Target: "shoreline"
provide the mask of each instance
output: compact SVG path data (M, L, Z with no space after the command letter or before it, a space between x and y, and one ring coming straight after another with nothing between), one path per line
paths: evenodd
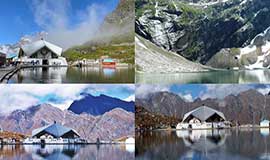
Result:
M22 69L33 68L94 68L111 69L115 69L130 68L134 68L134 65L130 64L123 64L125 65L119 64L121 65L117 65L114 67L108 67L100 65L94 65L96 66L88 65L84 65L80 67L75 65L19 65L15 67L11 67L8 69L3 68L2 70L0 69L0 83L4 84L8 83L9 79L11 79L14 74L15 74ZM1 72L2 71L4 72L2 75Z
M158 129L148 130L150 129L142 130L135 130L135 132L145 132L160 131L189 131L204 130L233 130L231 129L238 130L245 129L245 130L249 129L248 130L258 129L256 130L261 129L269 129L270 131L270 127L266 127L254 126L249 127L247 126L243 126L241 127L237 127L221 128L209 128L193 129L168 129L170 128L166 129Z
M137 74L142 74L140 75L147 74L165 74L163 75L170 74L187 74L202 73L218 72L220 71L223 72L235 72L250 71L263 70L270 71L270 69L266 68L260 68L262 69L257 68L259 69L239 69L237 70L233 69L227 70L229 69L218 69L205 71L201 71L187 72L165 72L167 73L163 72L146 72L139 70L135 70L136 75Z

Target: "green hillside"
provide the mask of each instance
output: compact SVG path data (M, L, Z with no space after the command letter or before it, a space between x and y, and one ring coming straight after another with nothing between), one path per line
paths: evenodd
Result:
M134 49L134 45L114 45L110 44L112 45L91 46L81 46L72 48L64 52L64 57L66 57L69 62L72 61L80 60L85 59L98 59L102 56L108 56L112 58L118 59L123 63L134 64L134 56L135 54Z

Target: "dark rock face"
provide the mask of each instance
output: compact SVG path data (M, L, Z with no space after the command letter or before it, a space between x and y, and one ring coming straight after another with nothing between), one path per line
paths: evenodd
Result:
M95 116L88 114L76 114L72 112L65 110L64 111L50 105L46 104L41 104L43 105L31 107L26 110L17 110L9 114L0 117L0 124L3 130L8 131L25 134L26 135L31 135L32 130L54 123L55 121L65 126L75 129L79 133L82 138L86 139L90 142L96 142L97 138L101 140L112 140L127 136L134 136L134 128L135 120L134 113L128 112L122 109L118 108L109 111L104 114L99 116Z
M230 0L226 2L220 2L206 7L198 2L206 3L210 1L196 1L182 0L178 1L142 0L136 0L136 33L151 41L157 45L166 49L177 53L192 61L198 61L204 64L223 48L235 48L247 46L255 36L262 32L270 26L270 21L266 21L266 19L270 19L270 1L260 0L246 1L248 2L242 4L240 0ZM198 5L190 5L189 2L194 3ZM213 0L212 2L218 2Z
M185 113L203 105L206 105L212 108L220 111L224 113L225 117L229 120L233 122L238 122L241 124L251 124L256 123L257 125L263 116L270 115L270 98L268 95L266 98L266 108L264 109L265 96L255 90L249 90L241 93L237 95L227 95L223 100L209 98L204 100L198 99L193 102L186 102L179 96L171 93L165 92L161 92L150 95L148 98L142 99L136 99L136 106L142 106L150 112L157 114L162 114L167 116L176 117L182 119ZM263 117L266 118L270 118L270 117Z
M115 108L121 108L125 110L130 112L134 112L134 102L129 102L123 101L119 99L110 97L105 95L101 95L96 97L89 94L88 93L85 97L79 100L74 101L70 106L68 109L69 110L77 114L86 113L93 115L101 115Z
M236 49L222 49L222 50L213 56L207 63L207 65L215 68L228 69L230 69L234 67L240 67L242 66L238 59L237 54L240 54L240 50Z

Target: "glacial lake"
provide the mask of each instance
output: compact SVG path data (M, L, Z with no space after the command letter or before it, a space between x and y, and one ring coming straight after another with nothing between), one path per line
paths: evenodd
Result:
M0 147L0 159L11 160L17 159L22 160L135 160L134 150L134 146L118 145L98 145L100 146L94 145L47 145L43 146L37 145L4 145Z
M152 132L136 133L136 160L149 160L153 159L158 160L223 160L263 160L270 159L270 142L269 129L261 129L257 130L249 130L244 131L236 130L204 130L182 131L156 131Z
M116 68L111 68L89 67L84 67L80 68L76 67L47 67L41 68L28 68L22 69L12 76L8 83L134 83L135 73L134 68L130 67Z
M140 73L136 73L136 83L158 84L168 84L179 83L183 84L196 83L237 83L235 84L242 83L269 83L270 81L270 72L269 68L264 70L252 70L230 71L214 71L208 72L186 73L182 73L164 74Z

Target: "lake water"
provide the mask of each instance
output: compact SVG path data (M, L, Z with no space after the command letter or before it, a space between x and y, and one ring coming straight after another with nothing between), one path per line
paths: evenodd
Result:
M165 74L152 74L140 73L136 74L136 82L139 83L147 83L152 84L161 83L166 84L179 83L183 84L183 83L187 84L188 83L237 83L269 83L270 81L270 70L266 69L267 70L254 70L232 71L217 71L207 72L191 73L187 73Z
M109 68L89 67L85 67L81 68L75 67L45 67L43 68L29 68L23 69L14 75L12 77L9 81L9 83L134 83L135 73L134 68L125 67L121 68Z
M269 129L263 129L259 130L242 131L236 130L205 130L183 131L158 131L152 132L136 133L136 160L148 160L152 159L159 160L217 160L263 160L270 159L270 142Z
M101 146L93 145L47 145L43 146L37 145L5 145L0 147L0 159L11 160L15 159L26 160L72 160L70 159L79 160L134 160L135 156L133 150L129 146L113 145L99 145Z

